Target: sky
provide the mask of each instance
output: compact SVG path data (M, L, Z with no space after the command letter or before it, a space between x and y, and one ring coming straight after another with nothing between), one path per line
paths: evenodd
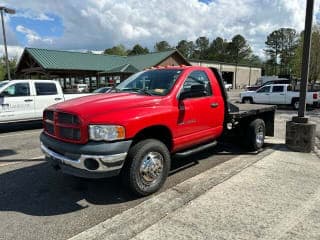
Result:
M164 40L169 42L172 46L176 46L179 40L185 39L194 41L201 36L205 36L212 40L219 37L229 40L236 34L241 34L247 39L255 54L263 58L266 38L269 33L282 27L294 28L299 32L304 29L305 8L306 0L176 0L172 1L164 0L75 0L71 1L51 0L0 0L0 6L5 6L17 10L15 15L5 14L5 24L7 37L9 57L20 56L25 47L46 48L51 49L85 51L83 50L100 51L122 43L126 48L130 48L137 43L152 50L155 42ZM320 21L320 0L316 0L314 8L314 21ZM4 53L2 34L0 40L0 56Z

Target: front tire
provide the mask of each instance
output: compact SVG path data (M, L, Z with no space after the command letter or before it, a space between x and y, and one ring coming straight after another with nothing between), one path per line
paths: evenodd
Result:
M246 141L248 149L252 151L256 151L262 148L264 144L265 134L265 122L261 119L255 119L248 125L248 129L246 135Z
M248 104L252 104L253 102L252 98L244 98L242 101L242 103Z
M168 175L170 168L171 163L170 154L168 149L165 144L158 140L154 139L147 139L139 142L134 145L129 151L128 155L122 174L122 178L123 182L135 195L140 196L146 196L151 194L159 190L163 185Z

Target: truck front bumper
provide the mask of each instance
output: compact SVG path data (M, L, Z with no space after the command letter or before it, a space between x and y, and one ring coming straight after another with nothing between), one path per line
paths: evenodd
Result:
M62 170L62 172L79 177L92 178L101 178L114 176L119 174L122 168L129 149L132 142L131 140L127 141L114 142L110 143L104 142L90 142L82 145L62 142L52 138L41 132L40 139L42 152L46 155L46 160L50 162L56 170L57 169Z

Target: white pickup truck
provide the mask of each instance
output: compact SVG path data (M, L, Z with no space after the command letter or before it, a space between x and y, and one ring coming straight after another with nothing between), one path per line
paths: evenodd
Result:
M12 80L10 81L6 81L0 82L0 124L12 122L28 121L35 120L39 120L42 118L43 110L50 105L61 102L66 100L83 96L88 94L64 94L60 85L59 82L52 80Z
M292 91L292 86L289 84L272 84L263 86L255 91L248 91L240 93L240 98L242 103L260 103L264 104L285 105L292 105L295 109L299 109L299 92ZM311 105L318 105L320 100L319 92L308 92L306 99L306 104Z

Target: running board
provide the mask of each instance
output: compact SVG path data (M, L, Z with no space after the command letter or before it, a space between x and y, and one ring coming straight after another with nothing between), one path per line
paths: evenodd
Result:
M204 150L215 146L217 145L217 141L212 141L214 142L211 142L207 144L198 146L198 147L184 151L185 152L181 152L175 153L175 156L181 157L185 157L190 155Z

